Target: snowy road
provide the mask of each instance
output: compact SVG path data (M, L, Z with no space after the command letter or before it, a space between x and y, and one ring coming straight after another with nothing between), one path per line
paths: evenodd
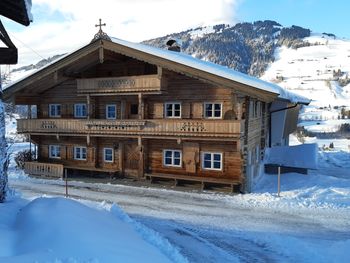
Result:
M117 203L134 219L159 233L177 247L182 254L191 262L329 262L330 257L337 261L337 256L345 257L338 253L344 253L348 249L350 237L350 209L315 208L285 205L281 202L270 207L270 202L258 202L247 195L230 196L221 194L203 193L196 193L116 185L92 184L77 182L70 182L69 194L73 198L101 202ZM39 195L48 195L52 196L63 195L65 191L62 181L30 180L19 180L13 179L9 181L11 187L21 192L26 197L35 197Z

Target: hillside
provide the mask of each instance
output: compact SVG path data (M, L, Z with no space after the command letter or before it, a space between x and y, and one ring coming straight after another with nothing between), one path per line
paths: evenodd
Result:
M274 61L274 52L277 47L283 44L292 47L298 47L306 44L300 39L310 35L310 30L296 26L285 28L278 23L273 21L258 21L253 23L239 23L233 26L225 25L224 24L207 27L200 27L154 39L145 41L143 43L162 48L166 48L165 42L169 39L176 39L180 41L182 46L182 51L197 58L209 61L229 67L244 73L256 76L262 75L268 65Z
M296 93L306 96L315 100L313 104L320 107L331 106L350 106L350 41L338 39L334 37L321 34L314 34L302 40L311 44L310 46L294 49L287 48L283 46L276 49L275 54L275 62L271 64L261 78L271 82L276 82L281 86Z

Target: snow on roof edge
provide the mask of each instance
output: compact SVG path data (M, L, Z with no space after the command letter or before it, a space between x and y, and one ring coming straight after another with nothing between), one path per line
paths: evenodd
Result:
M33 16L31 12L32 4L32 0L24 0L26 8L28 18L30 22L33 22Z

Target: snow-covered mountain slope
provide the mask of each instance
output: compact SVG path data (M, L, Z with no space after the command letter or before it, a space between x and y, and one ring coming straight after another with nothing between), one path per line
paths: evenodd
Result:
M313 34L303 40L311 45L294 49L283 46L276 49L275 54L275 60L268 68L261 78L268 81L276 82L281 86L296 93L307 97L313 100L312 104L319 107L330 106L350 106L350 40L339 39L322 34Z

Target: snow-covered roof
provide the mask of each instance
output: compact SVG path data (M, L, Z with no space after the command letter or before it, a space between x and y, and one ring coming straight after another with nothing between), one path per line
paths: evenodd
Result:
M179 52L170 51L158 48L143 44L130 42L116 38L110 38L115 43L124 46L159 57L181 64L207 72L230 80L254 87L258 89L278 94L280 99L287 100L293 103L309 104L311 100L304 97L291 92L275 84L268 82L262 80L234 70L227 67L216 64L211 62L205 61L198 59L186 54Z
M32 4L32 0L24 0L25 2L26 9L27 11L27 15L29 19L29 21L33 21L33 16L31 12Z

